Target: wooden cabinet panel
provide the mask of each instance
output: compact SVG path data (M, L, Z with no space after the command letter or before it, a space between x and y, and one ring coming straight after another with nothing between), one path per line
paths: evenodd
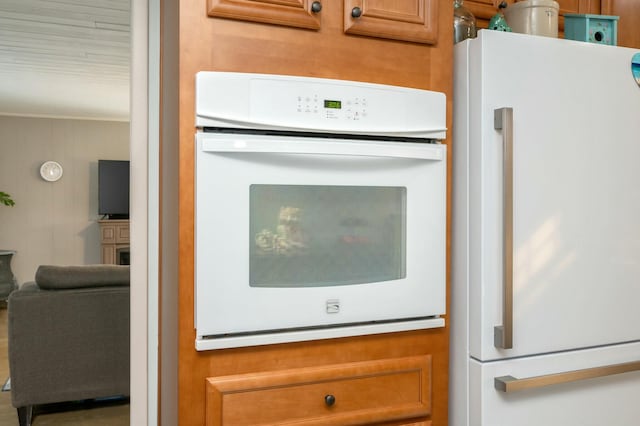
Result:
M597 13L599 6L600 0L555 0L559 3L560 9L560 14L569 13Z
M122 226L118 226L116 229L116 243L121 244L125 244L129 243L129 225L127 224Z
M640 48L640 1L636 0L602 0L601 13L607 15L619 16L617 37L619 46L631 47L636 48Z
M560 6L558 23L560 32L562 33L564 29L564 19L563 17L565 13L596 14L600 13L600 0L556 0ZM559 34L559 38L563 38L563 34Z
M115 264L117 263L116 254L116 248L115 244L111 245L111 244L107 245L103 245L101 248L101 260L103 264Z
M260 373L207 378L206 425L211 426L257 425L295 424L301 426L309 426L378 423L384 421L430 416L431 412L431 355L361 362ZM411 424L426 424L413 420Z
M303 28L312 29L316 30L320 28L320 14L313 11L314 4L319 5L322 3L309 0L208 0L208 7L207 12L209 16L266 23L280 25Z
M416 0L412 1L400 0L344 0L344 33L431 44L436 43L438 33L437 22L438 16L437 12L438 2L434 0Z
M104 244L115 244L116 242L116 237L117 233L116 232L117 230L115 226L104 225L101 225L101 243Z
M470 11L471 11L476 18L478 22L478 28L487 28L487 25L490 18L497 13L498 5L502 0L464 0L464 6Z

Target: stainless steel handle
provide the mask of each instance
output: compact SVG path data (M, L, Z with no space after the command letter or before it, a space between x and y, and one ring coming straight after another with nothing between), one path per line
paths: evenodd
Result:
M503 155L503 301L502 324L494 327L494 347L510 350L513 346L513 108L502 108L494 110L494 128L502 131Z
M529 389L595 378L608 376L635 371L640 371L640 361L626 363L599 367L561 373L545 375L528 378L519 379L509 376L496 377L494 380L494 386L496 390L503 392L514 392Z
M276 142L272 140L256 138L229 137L222 139L215 139L203 140L202 147L203 152L222 153L250 153L283 154L332 155L359 156L432 160L440 161L444 160L444 151L441 145L399 143L391 142L379 142L369 141L365 143L349 142L345 141L335 142L327 140L317 141L308 141L302 140L290 141L280 140Z

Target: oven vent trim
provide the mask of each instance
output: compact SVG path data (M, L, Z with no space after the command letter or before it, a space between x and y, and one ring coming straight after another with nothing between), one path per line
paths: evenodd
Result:
M382 322L364 323L307 328L303 329L291 329L252 333L217 336L204 336L196 338L195 346L197 351L244 347L306 341L378 334L445 327L445 319L436 315L431 317L415 318L404 320L394 320Z

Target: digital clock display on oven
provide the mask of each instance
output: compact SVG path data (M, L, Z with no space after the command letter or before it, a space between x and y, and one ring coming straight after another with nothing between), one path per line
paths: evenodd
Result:
M324 100L324 108L339 109L341 109L341 101L337 100Z

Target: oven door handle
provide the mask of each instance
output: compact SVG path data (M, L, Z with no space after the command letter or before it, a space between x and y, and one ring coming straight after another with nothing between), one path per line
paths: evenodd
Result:
M202 140L202 151L214 153L251 153L284 154L323 155L358 156L416 159L444 161L444 145L437 144L373 141L336 141L326 140L318 141L312 140L308 141L302 140L288 141L284 140L260 139L229 138L229 139Z

